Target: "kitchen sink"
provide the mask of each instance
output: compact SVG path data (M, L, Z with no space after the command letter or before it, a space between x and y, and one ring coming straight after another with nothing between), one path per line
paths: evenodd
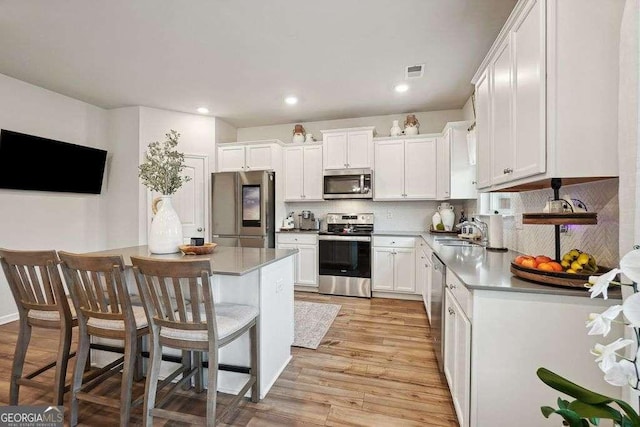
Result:
M434 239L436 243L440 244L442 246L483 246L479 243L478 243L456 237L443 237Z

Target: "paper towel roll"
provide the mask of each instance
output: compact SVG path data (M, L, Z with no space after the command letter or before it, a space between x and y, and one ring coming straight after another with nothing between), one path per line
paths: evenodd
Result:
M493 214L489 216L488 229L488 247L493 248L504 248L503 235L503 219L502 215L498 214Z

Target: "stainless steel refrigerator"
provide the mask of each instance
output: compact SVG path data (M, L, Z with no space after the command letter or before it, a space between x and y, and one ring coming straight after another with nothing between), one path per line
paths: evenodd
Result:
M212 241L222 246L232 246L270 248L275 248L275 173L271 171L254 171L250 172L227 172L213 173L211 185L212 191L211 203L212 221Z

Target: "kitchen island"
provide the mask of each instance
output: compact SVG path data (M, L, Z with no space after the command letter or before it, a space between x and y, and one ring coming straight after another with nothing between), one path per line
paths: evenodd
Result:
M260 398L264 397L290 360L294 333L293 291L294 279L294 257L296 250L231 247L217 246L211 255L193 255L185 256L180 253L161 255L150 254L147 246L135 246L91 253L94 255L122 255L126 266L131 267L131 256L139 256L170 260L187 259L207 259L211 262L212 270L211 282L213 289L214 301L252 305L259 308L258 346L260 354ZM220 364L245 367L249 366L249 334L245 335L220 350ZM218 390L227 393L238 393L245 381L244 374L219 371ZM118 357L108 353L93 355L96 365L103 365ZM127 271L131 293L138 294L130 267ZM167 375L176 366L170 362L164 362L167 366L162 368L161 377ZM116 341L106 339L98 341L103 344L120 344ZM170 355L179 355L169 349L164 349Z

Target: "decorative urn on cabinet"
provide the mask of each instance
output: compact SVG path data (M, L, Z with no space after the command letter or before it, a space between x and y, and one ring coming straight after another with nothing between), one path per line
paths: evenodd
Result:
M301 143L305 142L305 137L306 133L304 127L300 124L296 124L294 128L293 133L292 142L295 143Z
M419 132L419 127L420 125L418 120L413 113L406 116L405 124L404 122L405 127L404 131L405 135L417 135Z

